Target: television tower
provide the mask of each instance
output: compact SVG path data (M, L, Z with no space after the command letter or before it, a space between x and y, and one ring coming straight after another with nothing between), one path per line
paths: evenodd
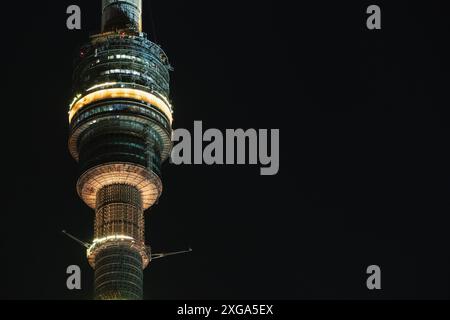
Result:
M169 94L169 73L172 69L165 53L159 46L151 42L142 31L142 0L102 0L102 32L91 37L89 43L81 48L74 72L74 97L69 109L70 135L68 144L71 155L79 163L80 175L77 185L77 191L82 200L95 211L94 240L90 243L83 243L87 248L88 261L95 271L95 299L101 300L124 299L138 300L143 298L143 271L153 258L160 258L170 254L151 255L150 247L145 245L144 228L144 211L156 203L162 192L161 165L169 157L172 147L172 107L168 100Z

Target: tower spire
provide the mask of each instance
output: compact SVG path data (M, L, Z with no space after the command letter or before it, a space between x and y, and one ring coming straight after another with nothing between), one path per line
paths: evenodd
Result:
M114 31L120 29L131 29L141 33L142 29L142 0L102 0L102 32Z

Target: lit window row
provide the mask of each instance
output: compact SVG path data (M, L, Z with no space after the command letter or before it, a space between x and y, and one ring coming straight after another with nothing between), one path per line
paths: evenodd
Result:
M141 75L141 73L134 70L122 69L111 69L113 70L108 70L102 73L102 75L117 74L131 74L139 76Z
M142 63L148 64L148 61L145 60L135 56L126 55L122 54L118 55L114 55L108 56L108 60L120 59L124 59L141 62ZM155 66L154 62L153 64L152 62L152 66Z
M134 70L124 69L110 69L112 70L108 70L101 73L101 75L120 74L133 75L137 76L142 77L151 82L156 82L153 78L147 75L146 75Z

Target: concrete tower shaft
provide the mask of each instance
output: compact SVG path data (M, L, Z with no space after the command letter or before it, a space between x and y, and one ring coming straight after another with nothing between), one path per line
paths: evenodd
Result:
M142 29L142 0L102 0L102 32L114 31L118 29L132 29L141 33Z

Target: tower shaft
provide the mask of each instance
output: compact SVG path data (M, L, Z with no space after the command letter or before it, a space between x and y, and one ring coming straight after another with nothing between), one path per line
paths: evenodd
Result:
M129 185L113 184L103 188L98 192L95 225L95 238L104 243L99 244L94 254L95 282L95 293L96 299L142 299L143 289L142 285L143 279L143 268L145 261L149 260L144 241L144 220L141 195L138 189Z
M102 32L114 31L117 29L124 29L128 28L140 32L142 31L142 0L102 0Z
M172 147L172 108L168 100L171 68L167 57L161 48L147 39L142 30L142 0L102 0L102 33L91 37L91 41L81 49L74 73L74 97L69 110L70 135L69 140L69 149L74 159L79 162L80 175L77 185L78 194L88 206L95 210L94 239L87 253L89 262L95 271L95 298L103 300L116 299L143 299L143 271L151 261L151 251L145 244L144 211L153 206L162 193L161 165L169 157Z

